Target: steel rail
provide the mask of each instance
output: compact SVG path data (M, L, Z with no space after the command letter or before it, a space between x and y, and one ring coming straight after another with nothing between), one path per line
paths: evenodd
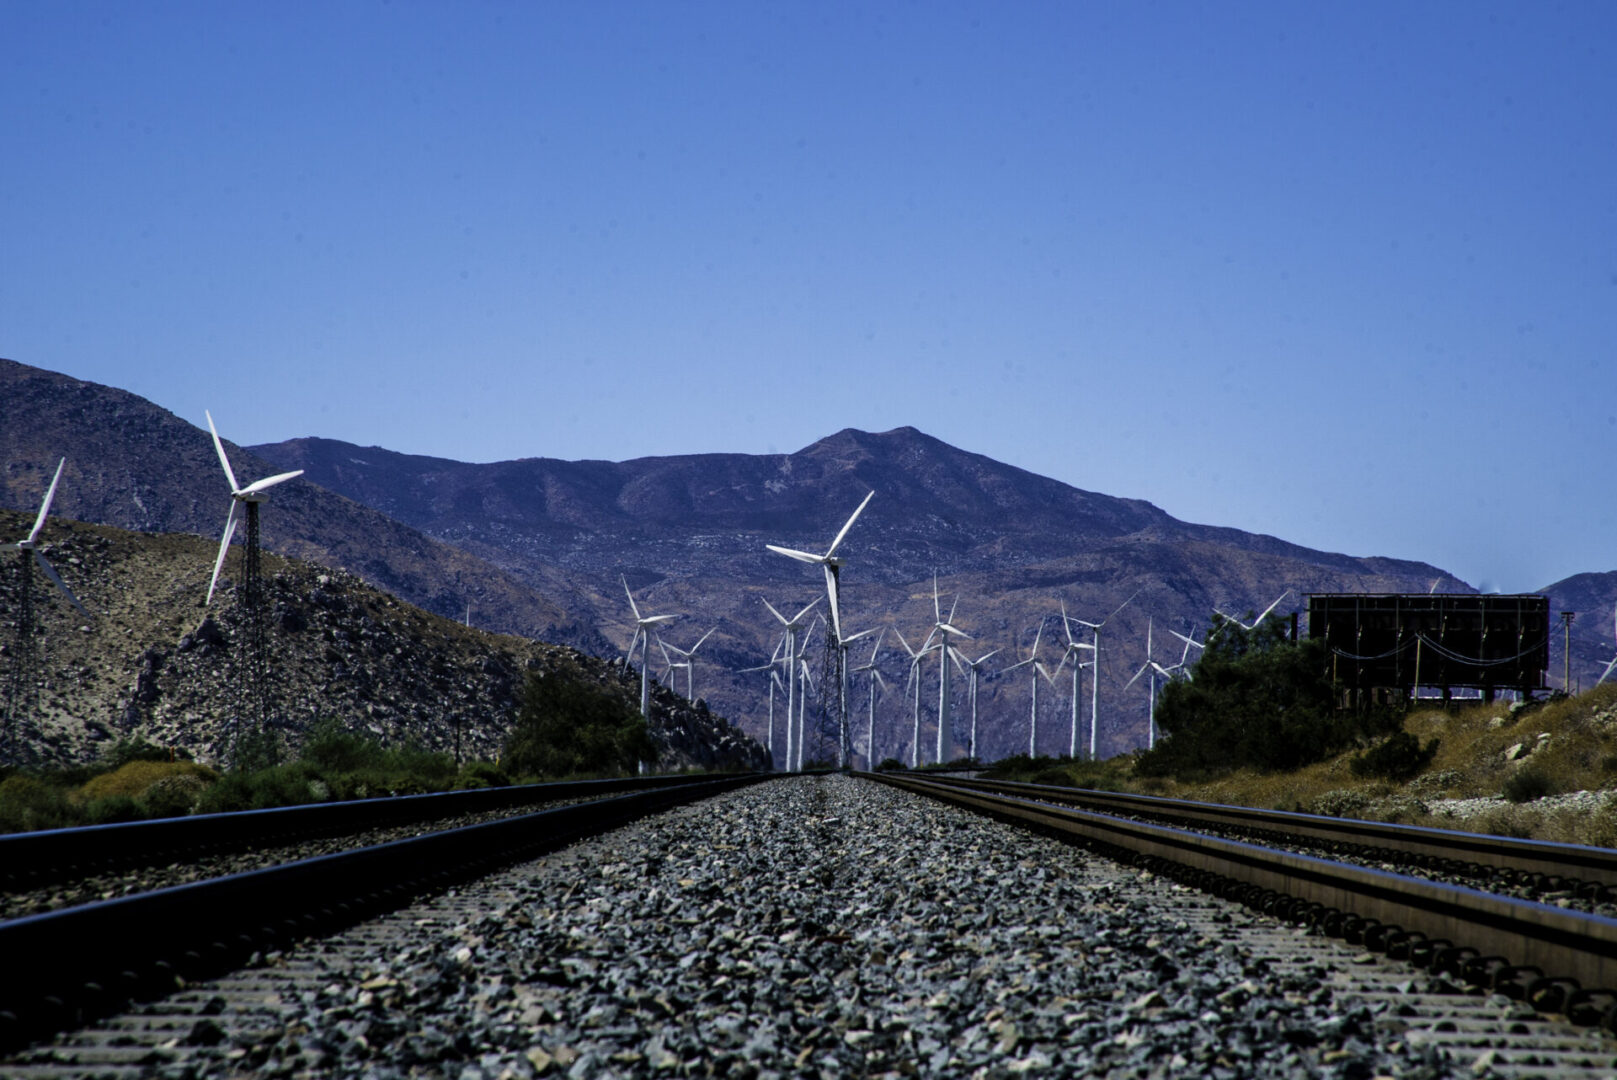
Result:
M1255 835L1304 837L1341 848L1390 852L1412 860L1446 861L1513 871L1519 874L1572 879L1617 889L1617 850L1435 828L1331 817L1327 816L1059 786L951 777L939 780L960 787L1088 808L1105 813L1142 815L1165 820L1193 822L1216 828L1249 830Z
M620 826L656 812L769 779L769 774L746 774L716 779L706 778L490 822L8 921L0 924L0 1049L14 1049L112 1011L131 1000L161 996L186 981L239 966L254 953L279 948L294 940L347 925L376 912L401 906L414 896L464 880Z
M219 854L293 843L306 839L416 823L464 814L504 811L551 801L600 798L625 792L677 786L690 782L690 776L657 776L534 784L346 801L0 835L0 887L15 892L100 871L182 860L202 853Z
M1171 869L1276 914L1411 960L1531 1001L1547 1011L1568 1011L1576 998L1599 1010L1588 1020L1617 1020L1617 995L1600 988L1617 987L1617 920L1438 882L1022 797L974 789L967 785L903 775L865 773L870 779L1130 855L1159 870Z

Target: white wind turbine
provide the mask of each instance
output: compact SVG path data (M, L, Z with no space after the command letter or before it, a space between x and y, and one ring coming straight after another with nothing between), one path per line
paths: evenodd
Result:
M957 668L962 668L969 678L968 699L970 703L971 719L968 744L968 758L974 762L977 758L977 691L980 666L1000 650L996 649L982 655L975 660L969 659L951 646L949 650Z
M798 660L799 670L798 716L797 727L797 768L799 772L804 768L808 726L807 721L808 707L807 703L808 695L812 693L819 697L806 656L800 656Z
M786 637L784 634L777 644L769 662L756 667L741 669L741 673L770 672L770 681L768 695L768 726L766 734L766 748L770 755L771 765L774 765L774 699L776 686L780 686L784 693L784 688L775 669L781 663L781 654L786 644Z
M249 577L256 570L258 545L258 512L260 504L266 500L268 489L303 474L302 469L267 477L241 488L238 483L210 414L206 409L205 414L219 459L231 488L232 501L209 587L206 603L210 603L233 535L241 518L245 517L247 528L247 559Z
M1085 650L1098 655L1098 644L1082 643L1073 638L1070 628L1070 622L1082 620L1070 620L1066 614L1063 599L1061 607L1063 626L1067 642L1063 656L1056 670L1056 675L1070 661L1072 662L1071 721L1069 739L1069 757L1076 758L1078 754L1078 733L1081 708L1081 672L1084 666L1097 667L1092 660L1086 664L1078 655Z
M788 619L764 599L763 603L784 628L787 642L786 662L787 666L787 684L786 767L788 771L801 769L801 732L794 704L800 684L797 679L798 657L797 647L798 635L808 614L818 603L817 598L802 609L793 618Z
M867 673L869 677L867 737L867 769L874 769L876 764L874 736L874 711L877 685L881 684L885 690L885 681L878 670L876 661L885 633L884 627L878 635L869 662L853 669L854 673Z
M89 613L57 573L37 545L45 524L65 463L62 457L29 534L22 540L0 546L19 553L19 581L18 614L16 622L16 649L6 693L3 732L4 745L0 747L0 762L16 759L15 745L18 722L34 700L33 688L37 685L37 657L34 646L33 581L32 573L35 563L78 610L88 618Z
M1127 606L1138 595L1137 591L1097 624L1078 619L1071 620L1093 629L1093 656L1092 707L1089 746L1089 759L1094 761L1097 755L1099 650L1099 637L1101 628ZM1066 626L1066 616L1063 603L1063 619ZM1069 642L1071 641L1069 629Z
M838 758L838 768L845 768L852 754L850 726L847 721L848 680L847 653L850 644L884 628L873 627L837 640L837 647L839 652L837 670L840 682L838 690L839 735Z
M1037 704L1038 700L1037 688L1038 678L1043 666L1038 661L1038 650L1045 620L1041 619L1037 627L1035 639L1028 657L1005 669L1007 674L1023 666L1034 665L1031 675L1031 697L1029 743L1029 758L1036 757Z
M653 630L658 626L677 619L677 615L642 616L624 577L619 575L631 608L636 627L625 659L626 663L632 663L636 644L641 647L641 680L640 709L643 718L649 720L649 645Z
M826 586L833 642L840 642L842 638L840 619L840 571L844 561L835 553L874 494L873 489L858 506L836 535L824 554L819 555L801 550L766 544L767 549L799 561L820 566L823 570ZM847 730L846 700L845 696L838 700L838 729ZM838 660L842 660L842 653L838 652Z
M693 673L694 665L694 656L709 637L716 631L716 627L707 631L688 651L672 644L663 643L659 636L659 644L664 646L666 659L666 650L670 650L682 657L683 661L670 664L670 668L677 667L683 667L687 674L687 699L693 703L695 702Z
M1216 609L1215 614L1228 621L1240 626L1247 631L1252 631L1262 624L1269 615L1290 592L1289 588L1278 597L1250 624Z
M905 688L906 692L914 685L913 725L911 751L911 768L919 767L919 737L920 688L919 666L923 658L936 647L932 643L931 632L918 651L910 647L900 631L895 627L895 633L910 659L909 670Z
M1156 687L1156 678L1158 673L1168 680L1172 679L1172 668L1165 668L1154 660L1152 650L1152 620L1148 617L1147 650L1146 661L1125 686L1125 690L1132 686L1147 670L1151 670L1150 689L1148 703L1148 748L1154 748L1156 733L1154 717L1154 703ZM1189 644L1185 650L1188 655Z
M38 548L38 541L47 519L65 464L65 457L59 460L59 464L37 514L35 522L25 538L17 542L0 545L0 549L19 551L24 603L31 613L31 605L25 602L31 594L31 573L34 562L81 613L88 616L88 612ZM19 632L23 627L19 621Z
M942 616L935 572L933 593L935 620L932 633L938 637L940 652L939 700L936 760L940 765L952 758L954 747L951 710L951 696L949 692L949 639L951 634L970 640L970 635L951 625L958 601L956 595L948 620Z

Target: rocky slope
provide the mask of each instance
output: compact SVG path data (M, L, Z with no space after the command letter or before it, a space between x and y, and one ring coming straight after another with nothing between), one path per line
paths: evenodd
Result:
M206 760L217 756L239 700L236 684L243 630L231 575L239 570L239 554L227 560L225 581L211 608L203 607L213 541L180 534L144 534L53 518L46 531L47 555L93 616L86 620L40 575L34 575L36 609L43 632L39 710L20 731L25 760L60 762L93 758L107 741L126 735L186 748ZM484 632L409 605L341 570L265 555L268 633L276 708L293 740L318 718L333 718L390 743L410 742L471 757L494 757L504 743L527 673L567 670L613 689L629 702L638 704L638 677L619 665L558 645ZM652 732L664 767L767 766L762 748L720 717L658 685L653 696ZM0 666L13 662L18 575L14 558L6 558L0 572ZM27 531L29 517L0 510L0 536Z

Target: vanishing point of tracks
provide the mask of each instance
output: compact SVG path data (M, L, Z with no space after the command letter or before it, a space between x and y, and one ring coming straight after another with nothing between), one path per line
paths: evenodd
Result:
M1424 877L1391 873L1393 842L1360 822L1355 837L1308 840L1304 847L1353 846L1358 865L1267 846L1318 819L1199 823L1191 833L1165 826L1170 807L1128 807L1126 820L1053 804L1089 794L882 776L927 798L844 776L733 779L700 793L666 788L298 862L263 871L0 923L12 1052L0 1076L530 1076L689 1075L1544 1076L1617 1074L1617 1045L1597 1025L1611 1015L1612 920L1445 884L1444 868L1513 859L1500 874L1556 896L1609 886L1587 848L1560 853L1587 864L1553 869L1551 844L1504 853L1398 850ZM937 806L946 797L1035 831ZM1265 847L1215 834L1233 829L1264 838ZM336 892L343 876L363 883L359 891ZM91 920L54 939L50 927Z

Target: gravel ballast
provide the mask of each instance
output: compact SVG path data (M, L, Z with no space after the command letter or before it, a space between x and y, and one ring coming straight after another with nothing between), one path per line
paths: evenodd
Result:
M789 1076L1476 1076L1490 1073L1406 1033L1395 1004L1365 1005L1314 954L1279 956L1272 946L1292 933L1234 906L1044 838L861 780L835 776L774 781L660 816L328 940L308 944L227 981L194 1027L165 1046L169 1064L145 1059L155 1075L422 1077ZM1419 976L1384 974L1391 1002L1420 997Z

